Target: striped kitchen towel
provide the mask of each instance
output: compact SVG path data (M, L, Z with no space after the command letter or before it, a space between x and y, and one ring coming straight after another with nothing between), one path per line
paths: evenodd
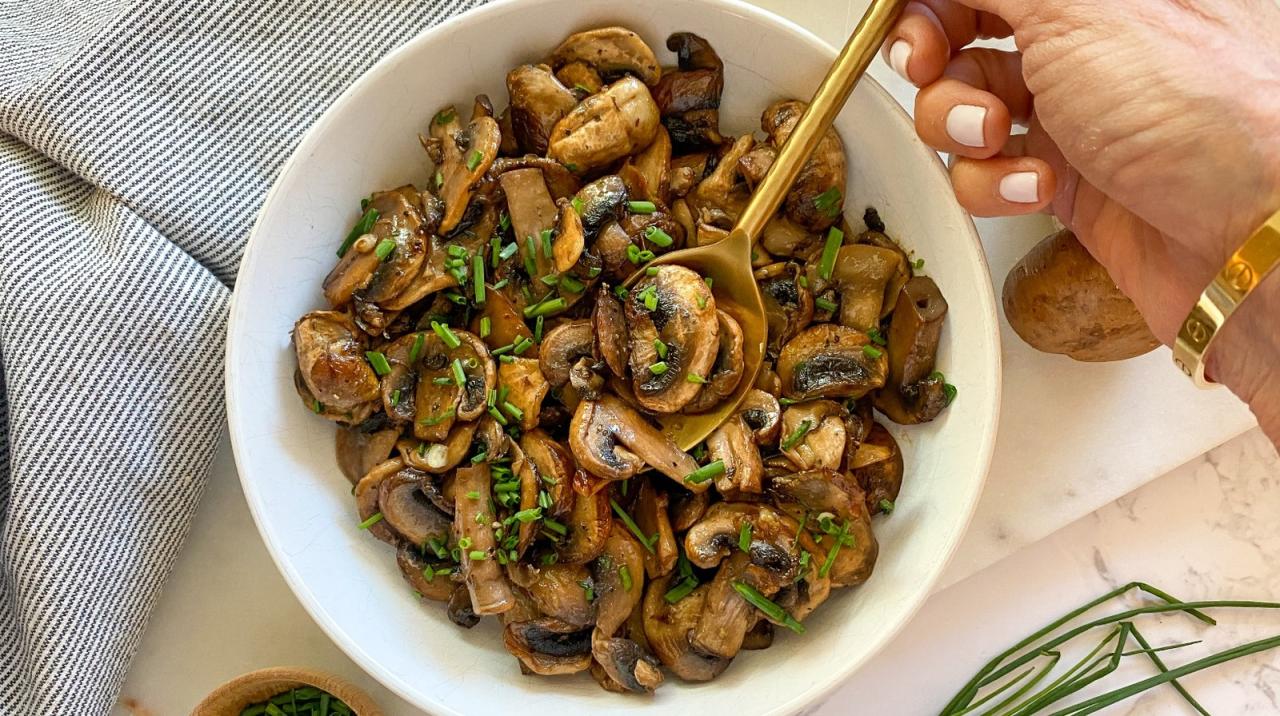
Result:
M223 420L222 372L224 327L229 293L250 225L277 171L304 131L342 90L389 49L480 0L149 0L0 2L0 461L0 715L109 713L152 606L175 559L200 498Z

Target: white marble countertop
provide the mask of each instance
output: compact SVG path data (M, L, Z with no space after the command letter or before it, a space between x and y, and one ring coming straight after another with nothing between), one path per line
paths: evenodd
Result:
M904 634L814 713L920 714L934 712L977 667L999 649L1115 583L1144 578L1184 598L1250 597L1264 599L1280 596L1280 500L1251 498L1275 493L1278 464L1271 446L1254 431L1232 440L1252 424L1248 415L1225 391L1200 394L1169 368L1165 350L1119 365L1089 366L1035 353L1015 339L1005 326L1005 395L1001 430L991 477L972 527L938 590ZM186 714L202 695L229 677L266 665L299 664L330 670L364 684L391 714L419 714L364 674L329 641L304 612L271 563L245 506L228 447L222 446L188 542L153 617L123 691L120 713ZM1280 691L1280 654L1222 667L1188 682L1213 713L1277 713L1276 691ZM763 0L759 3L839 44L865 3ZM1018 257L1050 229L1043 218L979 223L997 282ZM1280 633L1280 615L1230 615L1225 625L1210 631L1213 644L1243 641L1251 632ZM872 73L910 109L912 91L882 66ZM1140 701L1133 713L1181 713L1166 696ZM1204 451L1226 440L1232 441L1204 456Z

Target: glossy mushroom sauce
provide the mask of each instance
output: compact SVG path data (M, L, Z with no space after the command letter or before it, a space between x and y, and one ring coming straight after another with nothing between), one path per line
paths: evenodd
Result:
M871 516L891 512L903 478L902 453L875 415L903 424L933 420L956 392L933 365L947 305L938 288L886 234L873 209L862 218L867 230L855 235L843 218L846 168L842 140L832 130L818 147L756 248L755 267L768 312L768 361L738 413L693 451L685 453L658 431L653 416L711 410L737 387L743 372L741 331L705 278L682 266L653 267L628 291L621 283L658 254L724 238L804 108L797 100L779 100L763 110L760 137L721 135L717 114L723 86L722 62L705 39L685 32L666 38L678 66L665 68L641 36L610 26L571 35L540 62L512 68L506 79L510 103L499 114L487 96L477 96L467 119L452 105L425 119L426 186L396 186L368 196L322 287L329 306L301 317L292 333L298 360L295 385L305 407L338 424L337 459L354 488L358 526L389 545L414 594L446 604L449 619L465 629L490 616L503 625L503 644L527 674L554 675L588 671L604 689L651 693L669 673L688 681L712 680L743 650L769 647L776 625L803 634L803 621L837 589L867 581L878 556Z

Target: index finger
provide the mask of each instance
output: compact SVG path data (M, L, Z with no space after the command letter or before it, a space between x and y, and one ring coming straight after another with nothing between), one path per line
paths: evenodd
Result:
M977 4L1010 4L1008 0L1001 3L994 0L967 0L963 3L952 0L914 0L909 2L897 24L889 34L884 46L885 59L899 75L918 86L929 84L941 77L952 56L961 49L979 38L1006 37L1013 33L1011 25L998 15L972 7Z

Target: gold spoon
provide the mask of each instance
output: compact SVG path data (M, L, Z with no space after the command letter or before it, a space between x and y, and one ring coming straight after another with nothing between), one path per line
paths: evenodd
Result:
M908 0L873 0L777 156L768 173L756 189L729 236L714 244L671 252L656 258L647 265L680 264L711 278L718 307L730 313L739 323L743 333L744 374L735 392L712 411L696 415L675 414L661 417L662 430L684 450L692 449L734 413L755 382L762 364L767 337L767 324L761 295L751 267L752 246L793 185L795 178L847 100ZM624 282L629 287L645 274L641 269Z

